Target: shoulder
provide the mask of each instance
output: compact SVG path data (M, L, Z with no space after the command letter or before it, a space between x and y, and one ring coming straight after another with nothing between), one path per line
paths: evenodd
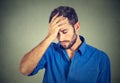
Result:
M46 51L46 53L52 53L59 50L59 45L56 43L52 42L49 46Z
M92 55L98 59L105 60L109 61L109 57L107 53L102 50L97 48L90 45L87 45L87 48L88 52L91 52L91 54L94 54Z
M56 43L52 42L48 48L52 49L56 49L60 46Z

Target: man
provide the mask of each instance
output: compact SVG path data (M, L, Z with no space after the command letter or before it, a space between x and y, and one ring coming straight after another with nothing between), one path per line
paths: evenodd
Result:
M52 12L49 19L49 30L47 35L43 41L38 45L34 48L22 58L20 65L20 72L25 75L32 76L30 75L35 75L40 69L45 68L45 72L44 76L43 83L110 83L110 62L108 57L104 52L97 49L87 44L86 45L85 39L81 36L79 36L78 32L80 28L80 23L78 22L78 18L76 13L74 9L70 7L66 6L60 6L52 11ZM51 42L56 38L58 39L59 43L55 43Z

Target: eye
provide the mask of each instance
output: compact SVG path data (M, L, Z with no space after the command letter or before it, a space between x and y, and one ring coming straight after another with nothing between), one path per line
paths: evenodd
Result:
M67 32L68 31L63 31L63 34L66 34Z
M68 29L65 29L61 30L62 33L65 34L68 32Z

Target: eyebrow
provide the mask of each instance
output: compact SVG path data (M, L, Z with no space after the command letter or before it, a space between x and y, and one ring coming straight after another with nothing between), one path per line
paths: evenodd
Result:
M59 30L62 32L69 30L67 29L62 29L64 30Z

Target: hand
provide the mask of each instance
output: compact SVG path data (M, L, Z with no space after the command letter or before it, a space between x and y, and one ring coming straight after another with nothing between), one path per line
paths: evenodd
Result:
M57 37L58 33L61 28L66 26L66 20L68 19L62 16L59 16L58 18L58 12L52 19L49 25L49 29L48 36L50 36L53 40Z

